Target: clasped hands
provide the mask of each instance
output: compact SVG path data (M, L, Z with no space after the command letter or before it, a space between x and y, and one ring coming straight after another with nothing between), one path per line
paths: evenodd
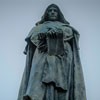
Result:
M63 31L61 29L55 28L57 29L48 29L50 30L45 33L41 33L38 35L38 39L41 40L41 39L45 39L47 37L56 39L54 38L62 38L63 36Z

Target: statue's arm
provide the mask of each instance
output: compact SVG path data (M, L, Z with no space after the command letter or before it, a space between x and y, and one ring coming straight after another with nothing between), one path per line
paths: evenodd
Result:
M64 40L65 42L71 40L73 37L73 32L71 28L69 27L65 27L63 28Z
M36 44L35 46L34 44L30 42L31 43L27 43L27 46L26 44L24 51L23 52L26 56L29 51L33 52L34 55L34 53L36 48Z

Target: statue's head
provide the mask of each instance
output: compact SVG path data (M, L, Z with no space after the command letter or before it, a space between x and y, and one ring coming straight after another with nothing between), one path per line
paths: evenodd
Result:
M67 24L68 24L70 23L66 21L62 13L59 8L56 4L52 4L48 6L45 11L44 14L41 19L37 24L40 24L45 22L46 21L57 21Z
M46 16L45 15L45 20L50 21L57 21L59 18L59 12L58 14L59 10L59 8L55 5L53 4L49 6L48 7L46 10L45 14Z

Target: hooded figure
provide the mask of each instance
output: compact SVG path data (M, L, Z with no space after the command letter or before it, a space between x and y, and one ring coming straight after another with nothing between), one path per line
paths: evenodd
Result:
M78 42L79 38L79 34L74 28L69 25L69 22L66 21L62 13L57 5L53 4L52 4L47 7L47 8L44 14L39 22L37 22L35 27L33 27L26 38L27 45L24 52L26 55L26 64L22 79L18 97L18 100L86 100L86 96L85 89L83 74L79 55L79 47Z

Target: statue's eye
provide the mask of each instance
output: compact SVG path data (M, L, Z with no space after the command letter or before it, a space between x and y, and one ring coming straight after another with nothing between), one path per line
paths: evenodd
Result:
M52 12L52 9L49 9L48 12Z
M51 8L47 11L50 12L57 12L57 9L55 8Z
M54 12L57 12L57 9L54 9Z

